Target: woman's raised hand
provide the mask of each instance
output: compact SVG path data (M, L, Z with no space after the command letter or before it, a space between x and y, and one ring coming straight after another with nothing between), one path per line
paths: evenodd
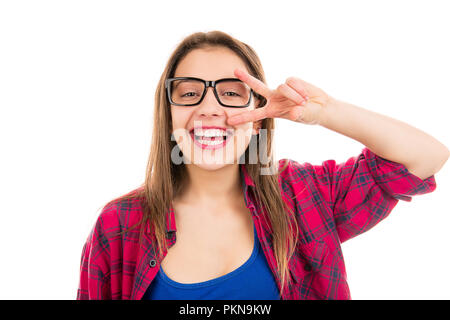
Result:
M276 90L271 90L261 81L241 69L235 69L234 74L242 81L249 85L253 90L267 99L265 106L249 111L245 111L228 119L228 125L235 125L247 122L254 122L266 118L282 118L301 123L313 125L321 122L324 113L324 109L333 99L322 90L296 77L288 77L285 83L279 85Z

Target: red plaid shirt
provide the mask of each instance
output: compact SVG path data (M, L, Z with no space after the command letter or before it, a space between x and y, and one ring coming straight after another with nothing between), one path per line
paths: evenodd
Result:
M299 240L296 251L289 264L293 282L282 294L282 299L351 299L346 277L346 272L341 247L341 243L370 229L388 215L400 200L411 201L411 196L428 193L435 190L436 184L434 175L423 180L409 172L404 165L379 157L366 147L357 157L352 157L343 163L337 165L335 160L324 161L321 165L303 164L290 160L288 167L279 175L279 183L284 201L293 209L300 229ZM143 214L138 200L124 200L110 203L103 209L82 250L80 277L77 299L141 299L159 270L160 262L156 260L155 247L150 238L150 229L148 225L140 247L139 242L139 227L121 236L115 235L138 222ZM253 192L254 184L243 165L240 165L243 182L243 188L246 205L251 212L262 248L279 287L281 282L275 271L276 263L267 221L264 217L264 212L254 200ZM169 247L176 242L174 211L171 207L167 214L167 240ZM278 164L282 167L287 159L282 159Z

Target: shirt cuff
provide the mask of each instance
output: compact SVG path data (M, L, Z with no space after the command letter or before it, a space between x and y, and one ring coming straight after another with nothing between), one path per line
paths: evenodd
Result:
M378 185L386 192L396 199L411 202L411 196L429 193L436 189L436 185L435 176L433 175L423 180L410 172L408 170L404 165L399 163L388 160L377 155L366 147L362 150L362 154L366 160L370 171Z

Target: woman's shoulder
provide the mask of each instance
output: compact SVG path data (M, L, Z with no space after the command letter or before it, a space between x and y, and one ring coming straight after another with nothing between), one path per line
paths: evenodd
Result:
M285 180L292 180L292 178L298 178L298 176L310 176L314 170L317 166L312 164L309 162L299 162L292 159L287 158L283 158L278 161L278 173L281 178ZM326 160L329 161L335 161L333 160Z
M128 193L113 199L104 205L97 219L96 225L101 226L103 230L109 230L126 228L138 222L142 215L142 202L143 198L142 193L142 187L135 189Z
M320 164L316 164L306 161L302 162L287 158L283 158L278 161L278 178L281 188L290 195L294 194L298 196L300 195L304 196L311 195L316 196L322 189L327 187L333 179L331 177L337 164L336 165L336 160L330 159L324 161Z

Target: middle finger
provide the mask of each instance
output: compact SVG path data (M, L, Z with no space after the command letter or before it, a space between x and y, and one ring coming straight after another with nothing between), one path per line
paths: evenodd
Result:
M301 95L289 86L286 84L281 84L280 86L279 84L278 90L286 97L290 100L294 102L299 105L303 105L306 101Z

